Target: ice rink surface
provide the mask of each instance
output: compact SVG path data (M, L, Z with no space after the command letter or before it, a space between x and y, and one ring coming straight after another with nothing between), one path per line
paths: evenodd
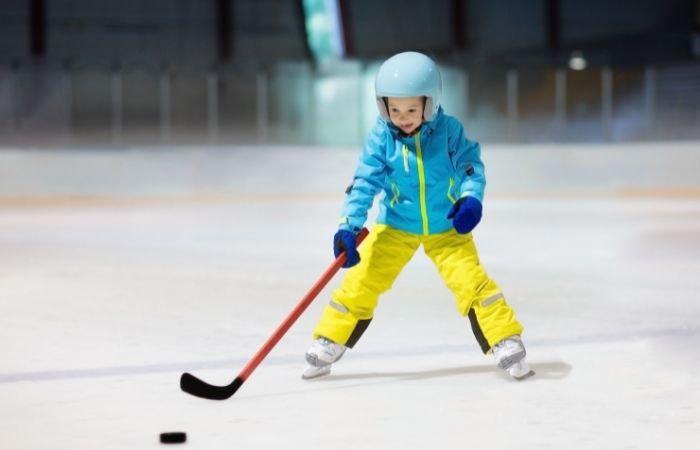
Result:
M129 153L62 155L42 153L25 158L17 151L1 155L0 222L0 449L159 449L158 433L177 430L189 433L185 449L688 449L697 448L700 420L700 195L681 182L684 191L655 191L648 178L615 186L629 189L625 194L575 173L569 181L578 188L570 191L554 185L509 189L496 154L487 168L493 175L482 221L474 235L483 265L500 284L525 328L524 339L536 376L521 383L509 379L479 350L466 319L457 314L452 296L420 249L380 305L370 328L327 377L313 381L300 380L312 328L342 275L336 276L232 399L218 402L194 398L178 390L179 375L186 370L212 383L228 384L332 261L330 241L355 154L344 152L311 165L299 164L310 154L293 150L282 155L231 154L216 165L217 155L166 157L172 164L158 165L147 156L129 164ZM73 174L62 179L58 170Z

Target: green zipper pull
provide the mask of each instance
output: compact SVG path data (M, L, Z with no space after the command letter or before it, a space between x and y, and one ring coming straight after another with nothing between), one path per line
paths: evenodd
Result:
M403 158L404 168L406 174L409 174L409 163L408 158L409 152L408 148L404 143L402 150L403 154Z

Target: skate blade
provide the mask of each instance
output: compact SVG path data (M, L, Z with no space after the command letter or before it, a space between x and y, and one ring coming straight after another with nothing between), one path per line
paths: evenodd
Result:
M514 379L518 381L522 381L535 375L535 372L532 370L531 370L523 375L517 376L513 376Z
M330 374L331 366L327 364L327 366L318 367L314 366L309 366L302 374L301 379L308 380L321 377Z

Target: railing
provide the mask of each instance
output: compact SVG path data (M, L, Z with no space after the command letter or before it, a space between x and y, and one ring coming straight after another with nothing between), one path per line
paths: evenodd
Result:
M349 61L315 69L305 62L283 62L267 67L228 67L210 70L172 71L165 68L90 68L43 66L0 66L0 145L57 146L207 144L353 145L361 143L376 118L376 109L373 97L373 75L378 65ZM447 112L462 119L471 138L495 142L590 142L689 139L700 139L700 62L654 67L603 67L576 71L552 68L463 68L442 64L444 84L443 104Z

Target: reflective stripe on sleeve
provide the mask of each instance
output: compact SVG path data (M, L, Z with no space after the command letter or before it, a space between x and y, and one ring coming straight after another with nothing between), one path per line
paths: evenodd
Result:
M452 176L449 180L449 185L447 193L448 200L449 199L453 205L456 201L452 195L452 190L455 184L454 178Z
M483 300L482 299L481 305L485 307L495 302L500 299L504 299L504 297L502 293L497 293Z
M340 304L333 301L330 301L329 304L331 307L342 313L348 313L349 311L347 308Z

